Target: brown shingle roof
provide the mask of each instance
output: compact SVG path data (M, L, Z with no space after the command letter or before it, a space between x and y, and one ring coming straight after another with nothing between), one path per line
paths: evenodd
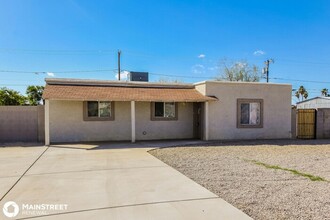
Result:
M44 99L62 100L79 100L83 101L92 100L125 101L155 101L178 102L199 102L212 101L217 100L216 98L204 96L192 87L171 87L147 87L121 86L89 85L51 84L47 84L44 91L43 96Z

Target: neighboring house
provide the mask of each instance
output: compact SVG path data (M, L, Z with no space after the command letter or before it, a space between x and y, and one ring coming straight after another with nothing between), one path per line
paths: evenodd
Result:
M297 109L313 109L326 108L330 108L330 97L316 97L302 101L296 103Z
M314 138L321 139L330 138L330 97L317 97L309 99L296 103L297 111L297 138Z
M195 139L210 140L233 139L258 139L291 138L291 85L282 84L260 83L229 82L207 81L194 84L171 84L140 82L131 82L96 80L64 79L46 79L46 85L43 97L45 101L45 144L60 142L105 141L129 140L133 142L138 140L177 139Z

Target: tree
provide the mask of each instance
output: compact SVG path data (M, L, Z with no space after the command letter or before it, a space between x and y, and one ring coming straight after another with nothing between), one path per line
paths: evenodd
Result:
M321 95L327 97L329 96L328 91L328 89L327 88L323 88L321 91Z
M261 74L258 67L255 65L250 65L245 61L237 61L233 63L229 64L224 61L223 63L222 61L223 67L220 74L215 79L215 80L222 81L222 80L227 81L235 81L254 82L259 82L261 78Z
M22 105L26 104L26 97L22 95L17 91L9 89L5 87L1 87L3 88L0 88L0 105Z
M305 93L303 95L304 99L307 99L308 97L308 92L306 90Z
M308 98L308 93L306 89L302 86L301 85L297 91L296 90L295 96L298 98L299 102L301 97L301 101Z
M28 100L30 105L35 105L42 104L42 95L44 90L44 86L35 86L31 85L27 87L26 92Z

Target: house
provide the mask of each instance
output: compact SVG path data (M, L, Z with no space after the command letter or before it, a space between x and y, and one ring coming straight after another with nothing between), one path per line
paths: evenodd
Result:
M313 109L326 108L330 108L330 97L315 97L313 98L304 100L296 103L297 109Z
M297 114L296 124L297 130L297 138L312 138L323 139L330 138L330 97L315 97L310 99L309 99L296 103L297 110L296 114Z
M237 139L258 139L291 138L291 85L282 84L231 82L207 81L191 84L170 84L143 82L131 82L96 80L66 79L54 79L46 79L46 85L43 97L45 101L45 139L46 145L58 142L109 141L129 140L133 142L137 140L182 139L188 139L192 138L206 140Z

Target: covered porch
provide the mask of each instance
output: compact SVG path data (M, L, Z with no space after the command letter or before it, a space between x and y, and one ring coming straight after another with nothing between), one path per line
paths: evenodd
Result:
M44 95L45 101L45 145L55 142L103 141L120 140L129 140L134 143L137 140L184 139L197 138L197 139L208 140L208 108L210 100L215 102L216 98L204 96L196 90L193 85L185 85L149 83L101 81L80 81L46 80L47 83ZM98 113L92 111L97 105Z

